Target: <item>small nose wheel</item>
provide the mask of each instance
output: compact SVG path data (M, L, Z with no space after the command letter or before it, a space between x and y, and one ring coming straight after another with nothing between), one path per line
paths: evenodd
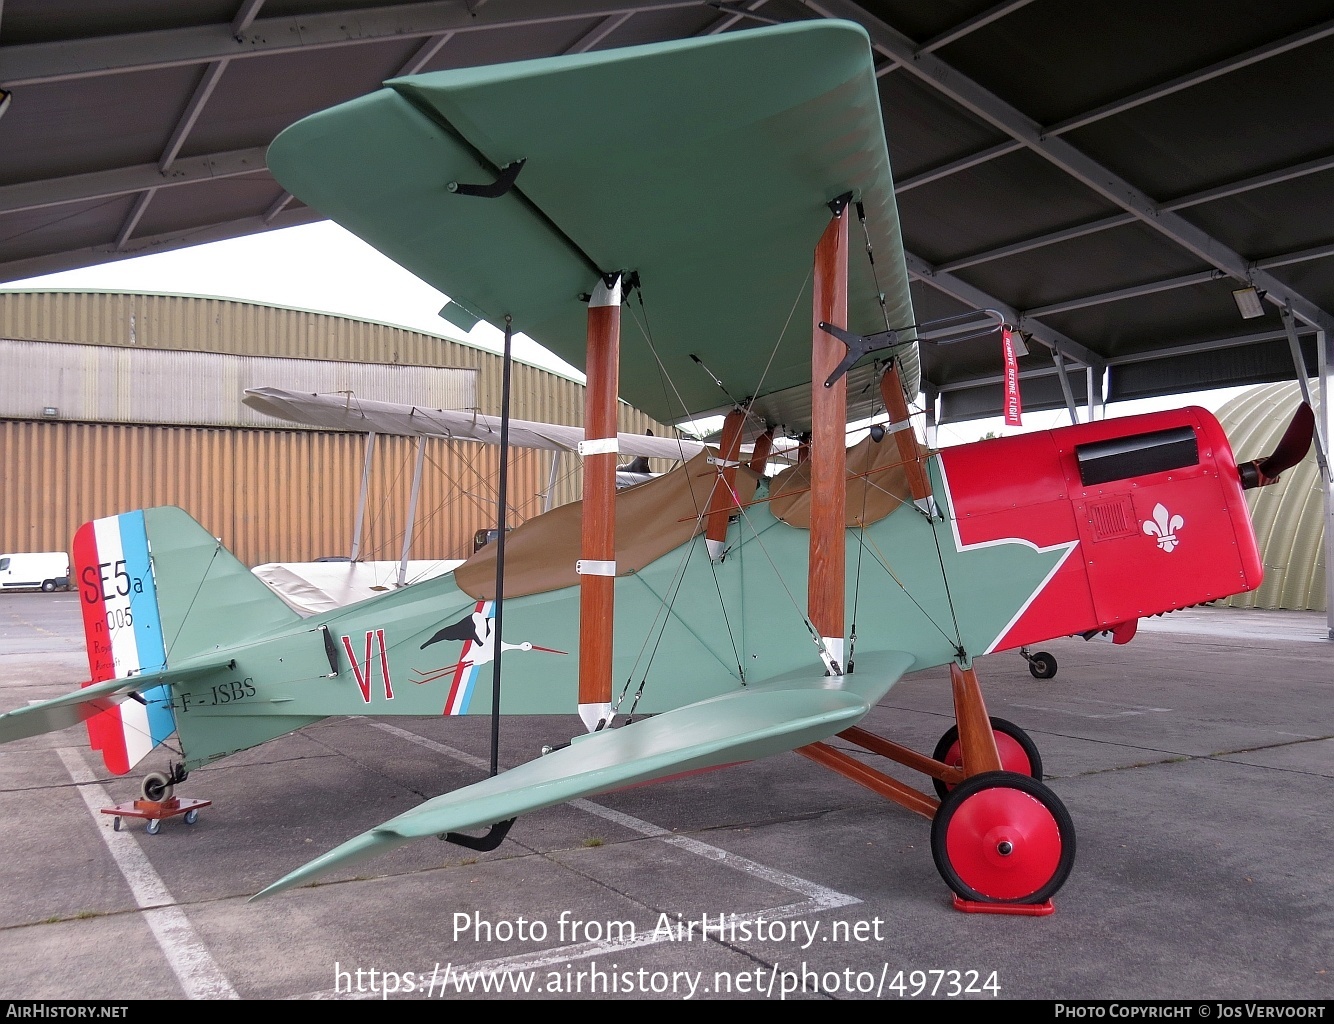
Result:
M1028 662L1030 674L1036 679L1050 679L1055 677L1058 667L1056 659L1049 652L1041 651L1031 654L1026 647L1021 647L1019 654Z

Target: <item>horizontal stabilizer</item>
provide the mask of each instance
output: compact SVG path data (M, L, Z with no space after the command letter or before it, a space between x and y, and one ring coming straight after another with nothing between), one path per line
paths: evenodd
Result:
M215 664L199 665L180 671L149 673L97 683L49 700L37 702L0 715L0 744L70 727L81 723L104 711L114 708L138 693L218 669L226 661Z
M707 768L764 757L823 740L855 724L914 662L912 655L892 652L863 660L868 670L846 678L846 685L823 676L788 677L716 697L617 728L579 737L569 746L488 779L432 799L334 849L262 890L260 897L300 885L328 871L381 854L412 839L483 826L566 801Z

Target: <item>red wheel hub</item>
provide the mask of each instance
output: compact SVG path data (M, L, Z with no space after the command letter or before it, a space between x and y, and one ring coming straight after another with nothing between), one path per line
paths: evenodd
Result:
M965 799L949 821L945 841L950 864L964 883L988 898L999 900L1023 899L1038 891L1051 879L1058 868L1062 852L1062 839L1060 829L1050 810L1040 801L1026 793L1003 785L980 790Z
M994 736L1001 762L1002 770L1015 772L1024 775L1032 775L1032 764L1022 745L1010 735L996 730ZM960 742L956 740L949 748L943 762L954 767L962 767L963 762Z

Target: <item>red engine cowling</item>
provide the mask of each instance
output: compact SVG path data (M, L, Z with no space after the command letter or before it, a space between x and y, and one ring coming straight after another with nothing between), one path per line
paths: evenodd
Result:
M1217 420L1205 409L1192 407L979 442L943 450L940 455L961 543L968 544L1022 539L1040 548L1068 548L1056 572L989 650L1003 650L1091 630L1109 629L1138 619L1255 589L1262 581L1262 565L1233 452Z

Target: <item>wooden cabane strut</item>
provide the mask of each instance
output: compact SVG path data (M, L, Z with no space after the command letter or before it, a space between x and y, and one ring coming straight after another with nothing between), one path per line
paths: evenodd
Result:
M710 496L706 517L705 536L706 546L710 559L716 562L723 556L727 529L731 515L739 509L735 486L737 468L740 464L740 450L746 411L740 408L733 408L726 416L722 432L719 453L715 461L718 471Z

